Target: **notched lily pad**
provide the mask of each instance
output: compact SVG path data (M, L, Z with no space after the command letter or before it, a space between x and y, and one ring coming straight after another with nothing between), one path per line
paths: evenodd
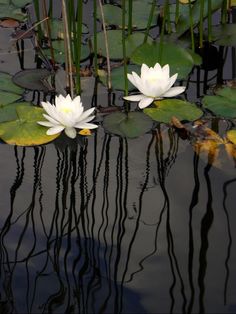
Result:
M46 69L27 69L29 70L24 70L17 73L13 76L13 82L19 86L29 90L35 90L47 92L52 91L54 90L50 82L50 78L53 74L49 71Z
M54 135L50 136L46 135L46 128L38 124L37 121L41 121L43 117L42 116L44 110L41 108L25 105L21 105L16 107L17 118L16 120L2 123L0 123L0 138L5 142L12 145L25 146L31 146L44 144L49 142L53 140L59 136L59 134Z
M10 92L2 91L0 91L0 105L5 105L10 104L20 99L21 97L21 95Z
M145 134L147 132L152 128L153 123L151 119L141 112L131 112L127 113L115 112L105 117L103 122L103 126L104 128L107 132L122 136L123 137L131 138L135 138Z
M22 94L24 90L20 87L15 84L12 80L12 76L9 74L4 72L0 72L0 90L8 92L11 92L17 94Z
M0 105L0 123L5 122L16 120L17 118L16 108L21 105L30 105L30 103L24 102L16 102L14 103L13 103L5 105Z
M171 123L172 117L176 117L178 120L183 121L183 120L192 121L199 119L202 116L203 112L198 108L197 108L195 104L189 103L189 102L177 99L167 99L159 101L155 101L156 108L146 108L142 111L154 120L159 122L170 123Z
M225 118L235 118L236 116L236 88L225 87L216 91L216 95L211 96L207 95L203 98L202 102L204 107L212 112L216 115Z

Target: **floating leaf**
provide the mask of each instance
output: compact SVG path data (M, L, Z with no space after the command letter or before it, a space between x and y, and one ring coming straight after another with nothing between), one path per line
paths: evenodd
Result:
M25 21L27 17L27 14L22 12L22 10L20 8L8 3L6 4L1 4L0 17L0 19L4 18L12 18L19 21Z
M30 69L28 70L24 70L17 73L13 76L13 82L18 85L26 89L33 90L43 91L46 92L52 91L53 89L49 81L49 79L52 75L52 73L46 69Z
M223 46L235 46L236 38L236 25L234 24L219 24L221 25L213 26L212 31L212 40L215 41L215 44Z
M52 46L54 50L54 56L57 63L64 63L65 61L65 44L63 40L53 40L52 42ZM90 54L90 50L88 45L81 44L81 61L82 61L86 60L89 56ZM48 48L43 50L46 56L51 57L51 50Z
M144 29L146 28L149 15L151 9L151 5L150 1L146 0L134 0L133 2L132 15L132 27L138 29ZM103 9L105 21L105 23L109 25L113 25L117 26L121 28L122 24L122 9L116 5L106 4L107 5L103 5ZM157 24L157 11L155 11L153 17L151 24L151 26L153 26ZM126 28L128 25L128 15L126 10L126 15L125 20ZM98 13L98 17L101 21L101 14L99 10Z
M232 143L236 145L236 130L231 130L227 132L227 136L228 140L232 142Z
M30 103L24 102L16 102L18 103L13 103L6 105L0 105L0 123L5 122L16 120L17 118L16 108L21 105L30 105Z
M15 84L12 80L12 76L10 74L2 72L0 72L0 90L8 92L10 92L21 95L22 94L24 90L20 87Z
M21 97L21 95L9 92L1 91L0 92L0 105L5 105L10 104L20 99Z
M216 91L216 95L210 96L209 95L205 96L204 97L202 102L204 107L214 113L215 115L227 118L232 118L236 117L236 88L225 87Z
M46 128L38 124L36 122L42 120L42 116L44 109L32 106L25 105L21 105L16 107L17 119L9 122L0 123L0 138L5 142L12 145L27 146L39 145L50 142L59 136L59 134L54 135L50 136L46 135Z
M107 33L108 42L109 50L109 55L110 59L118 60L123 59L122 33L122 31L120 30L108 30ZM145 35L146 34L138 32L140 33L134 33L126 37L126 56L129 58L136 48L142 44L144 40ZM103 32L99 32L98 34L97 32L97 48L98 54L102 55L102 56L106 57L105 41ZM152 38L148 37L148 43L152 43ZM93 43L93 38L92 41Z
M177 99L164 99L166 100L156 101L155 103L157 107L153 108L146 108L144 109L144 113L151 117L155 121L167 123L171 123L172 119L172 117L176 117L178 120L183 121L181 120L193 121L201 117L203 113L203 112L193 104L186 101L181 100Z
M178 79L186 78L192 69L195 59L193 59L193 53L190 54L188 50L184 49L173 43L163 43L162 49L160 43L152 43L154 44L145 43L137 48L134 52L131 57L132 62L140 65L144 63L150 66L154 66L158 61L161 65L170 64L171 74L178 73Z
M0 21L0 26L6 28L16 28L20 26L20 22L17 20L10 18L6 19Z
M109 115L104 118L103 126L105 130L111 133L122 136L122 137L133 138L139 137L147 132L151 129L153 124L152 120L145 115L141 112L130 112L126 114L120 112L116 112Z
M31 3L33 1L31 0L11 0L10 2L13 4L17 7L24 8L26 5Z
M123 66L121 67L119 67L112 70L111 73L112 88L116 90L124 90L125 88L124 84L125 80L124 75L124 70ZM103 70L99 70L98 73L100 79L105 86L107 86L107 73ZM140 66L134 65L128 65L127 68L127 72L130 73L133 71L138 72L140 72ZM128 80L128 90L130 91L135 89L135 88Z

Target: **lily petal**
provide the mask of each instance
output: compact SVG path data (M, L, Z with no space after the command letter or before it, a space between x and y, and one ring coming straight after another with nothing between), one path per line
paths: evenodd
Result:
M52 135L57 134L64 130L64 126L54 126L56 127L51 127L51 128L47 130L46 134L48 135Z
M141 100L140 101L138 105L140 109L142 109L148 107L154 100L154 99L150 97L146 97Z
M170 88L167 92L166 92L161 96L165 97L173 97L178 95L184 92L186 88L187 87L181 86L178 86Z
M50 127L54 127L54 124L50 122L46 121L37 121L37 123L43 126Z
M76 129L73 127L67 127L69 128L65 128L65 132L67 136L73 139L74 137L75 139L77 132L76 134Z
M139 95L132 95L123 97L123 99L130 101L139 101L145 98L146 98L146 96L142 94L137 94Z
M83 122L81 122L75 125L76 128L85 129L93 129L98 128L98 125L91 123Z

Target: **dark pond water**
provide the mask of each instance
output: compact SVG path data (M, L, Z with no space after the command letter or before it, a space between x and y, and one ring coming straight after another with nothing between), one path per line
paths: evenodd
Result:
M97 132L80 143L62 138L50 144L38 147L16 147L4 144L0 145L0 193L0 277L0 313L236 313L236 193L235 163L226 154L223 147L213 164L209 164L206 156L196 154L191 143L181 138L175 130L162 126L140 138L130 140L109 135L100 127ZM15 48L8 39L12 30L0 29L1 44L0 59L0 70L13 74L21 69ZM35 67L30 40L25 40L25 68ZM106 105L107 97L105 89L99 86L98 105ZM90 107L92 96L85 91L82 97L85 106ZM196 98L196 84L190 84L190 98ZM227 79L232 77L230 60L224 73ZM226 121L219 121L219 129L224 130L229 127Z

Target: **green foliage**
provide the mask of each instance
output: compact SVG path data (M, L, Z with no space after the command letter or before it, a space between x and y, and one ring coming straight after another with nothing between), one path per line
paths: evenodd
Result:
M23 21L25 21L27 17L27 14L22 12L21 8L12 4L10 4L10 1L7 1L7 4L4 0L4 4L3 2L0 2L0 19L5 18L12 18L22 22Z
M116 90L124 90L125 87L124 84L125 79L124 74L124 67L122 66L117 68L116 68L111 71L111 74L112 88ZM99 70L98 73L100 79L102 83L106 86L107 86L107 75L105 71L103 70ZM140 66L134 65L128 65L127 68L127 72L130 73L133 71L136 72L140 71ZM130 91L135 89L133 85L128 81L128 90Z
M178 78L182 79L187 77L195 63L199 64L199 57L194 54L193 52L189 53L189 50L183 48L173 43L163 43L163 47L160 43L151 43L153 44L146 43L137 48L134 52L131 57L132 62L140 65L144 63L150 66L154 66L158 61L162 65L169 64L170 68L172 74L178 73Z
M123 59L122 33L122 31L120 30L109 30L107 32L109 51L109 55L110 59L116 60L120 60ZM139 33L134 33L128 36L127 37L125 41L126 45L126 56L129 58L136 48L142 44L144 40L145 34L143 33L137 32ZM103 32L99 32L98 34L97 32L97 48L98 54L100 54L105 57L106 57L105 41ZM152 43L152 38L148 37L148 43ZM92 37L92 41L93 43L93 39Z
M23 104L15 107L17 116L15 120L2 123L0 123L0 138L5 142L12 145L27 146L39 145L50 142L59 136L58 134L51 136L46 135L46 128L36 123L44 119L42 115L44 111L42 108L35 107Z
M151 1L145 0L133 0L132 21L132 27L136 29L145 29L147 25L147 22L151 8ZM122 25L122 9L119 7L114 5L108 4L104 5L103 6L105 20L105 23L109 25L113 25L118 26L120 29ZM153 17L152 21L151 26L155 25L157 20L157 11L156 11ZM128 14L126 11L126 28L128 25ZM101 13L102 12L98 11L98 17L101 21Z
M177 99L164 99L166 100L156 101L155 103L156 107L154 108L146 108L144 109L144 113L151 117L154 120L159 122L170 123L172 118L172 117L176 117L177 119L181 121L185 120L189 121L193 121L201 117L203 113L203 112L193 104L186 101L181 100Z
M235 118L236 116L236 88L225 87L216 91L216 95L210 96L208 95L204 96L203 101L203 106L207 109L214 113L216 115L225 118Z
M107 132L122 136L122 137L133 138L139 137L149 131L152 127L153 123L151 119L141 112L130 112L126 114L127 113L116 112L106 116L103 122L103 126L104 128Z

